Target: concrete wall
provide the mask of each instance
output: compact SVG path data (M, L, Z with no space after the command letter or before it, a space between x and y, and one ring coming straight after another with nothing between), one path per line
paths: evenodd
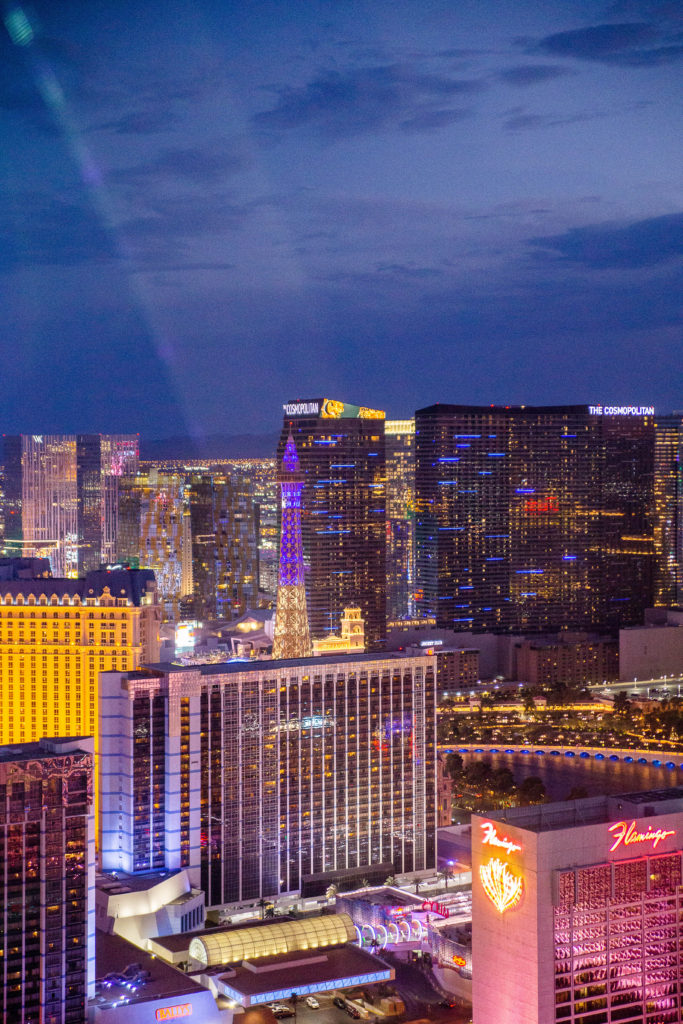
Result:
M619 630L619 668L621 680L634 680L659 679L665 675L670 676L683 674L683 621L679 625L672 616L667 625L654 625Z

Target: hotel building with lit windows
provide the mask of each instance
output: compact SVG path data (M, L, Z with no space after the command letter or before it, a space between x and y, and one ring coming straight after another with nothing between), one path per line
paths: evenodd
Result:
M78 580L33 575L41 570L49 574L47 559L0 559L0 744L21 743L57 736L97 736L98 673L114 669L129 670L159 657L159 630L160 614L153 571L103 568Z
M369 650L380 650L386 635L386 480L384 412L331 399L314 399L285 403L283 426L278 449L278 469L281 465L291 431L304 478L302 497L302 536L310 636L313 641L337 633L344 609L349 606L360 606L365 626L366 645Z
M569 406L539 407L485 407L437 404L416 412L416 601L418 615L436 617L437 627L499 633L548 633L563 629L615 631L621 626L642 623L644 610L653 603L655 567L655 420L653 407Z
M121 476L135 473L138 465L139 435L113 435L85 434L45 435L8 435L3 438L4 462L4 550L7 555L49 557L53 575L74 578L98 568L101 563L116 561L118 505L118 487Z
M472 818L472 955L474 1024L677 1024L683 1019L683 787L520 808Z
M93 739L57 739L0 747L0 1019L8 1024L83 1024L87 1015L87 998L94 996L95 968L95 852L93 798Z
M409 619L414 615L415 499L415 419L385 421L386 489L386 528L387 620L392 621Z
M207 907L296 892L314 879L319 894L342 876L359 882L382 864L386 875L434 868L436 860L435 657L356 654L249 663L239 662L191 667L160 665L126 673L106 673L100 677L100 711L102 867L106 871L139 872L187 868L191 882L205 891Z
M178 622L181 618L181 600L192 593L192 545L187 490L184 475L176 473L162 473L152 466L147 471L123 478L119 482L116 558L154 570L164 620Z

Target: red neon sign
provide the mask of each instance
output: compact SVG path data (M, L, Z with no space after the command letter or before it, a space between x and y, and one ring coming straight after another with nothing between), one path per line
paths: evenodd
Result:
M558 498L554 496L537 499L529 499L524 502L523 509L526 514L533 515L545 513L555 513L559 512L559 503Z
M466 960L464 957L457 955L453 955L452 959L455 965L459 967L466 967Z
M424 912L431 912L448 919L450 915L449 909L446 905L433 901L424 901L420 909Z
M629 823L622 821L609 826L608 831L614 834L615 840L609 852L613 852L622 844L626 846L650 841L655 849L660 842L671 836L676 834L675 830L669 830L648 828L643 832L638 832L635 820Z

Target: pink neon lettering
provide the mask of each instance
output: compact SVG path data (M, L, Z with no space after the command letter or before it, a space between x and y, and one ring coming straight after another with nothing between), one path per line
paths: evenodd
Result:
M609 826L608 831L615 834L615 840L609 852L614 852L621 844L625 846L650 841L655 849L661 841L675 834L675 830L653 829L648 829L644 832L637 832L635 819L629 823L622 821Z

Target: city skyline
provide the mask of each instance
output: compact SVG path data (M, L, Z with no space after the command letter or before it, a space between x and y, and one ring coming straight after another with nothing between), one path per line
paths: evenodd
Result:
M680 165L676 63L682 54L677 6L656 0L499 1L495 6L435 0L418 11L406 2L377 3L361 17L354 3L224 5L214 1L107 5L37 3L4 5L0 39L0 122L3 132L0 297L6 315L7 383L6 432L132 431L153 437L275 430L283 398L320 394L357 395L396 418L435 401L480 403L653 403L660 413L677 408L681 218L674 168Z

